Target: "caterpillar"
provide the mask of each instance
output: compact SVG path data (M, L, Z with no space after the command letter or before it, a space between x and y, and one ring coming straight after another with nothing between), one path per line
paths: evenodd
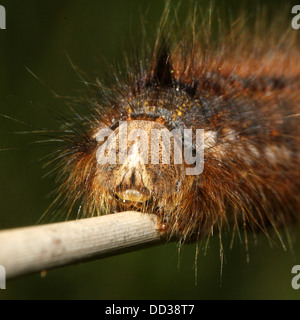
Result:
M266 17L264 10L252 20L244 13L227 25L219 23L212 10L201 12L197 6L188 14L185 25L177 25L168 2L159 25L155 40L149 46L138 48L136 54L125 58L123 70L109 70L110 78L105 84L99 81L90 86L89 93L82 103L88 106L87 117L74 112L75 118L64 120L66 126L55 136L60 145L53 151L54 157L49 163L54 166L59 185L56 198L48 211L63 207L68 216L76 207L79 218L129 210L158 214L160 221L158 228L169 237L175 237L182 242L192 242L207 238L228 228L232 228L234 233L244 230L246 242L248 232L263 232L268 236L271 229L281 238L280 231L299 220L300 214L299 192L300 188L300 95L299 34L288 23L286 30L281 31L278 26L290 18L281 14L271 23ZM184 138L181 158L185 160L184 149L190 147L191 155L195 160L203 149L203 170L200 174L187 174L187 169L195 168L195 163L174 163L176 138L170 140L170 163L161 163L166 146L163 142L163 136L157 138L159 163L150 163L154 148L150 133L165 129L168 133L177 130L183 139L185 129L203 130L202 150L198 149L195 136ZM115 154L113 161L104 163L98 160L99 149L106 155ZM146 140L137 139L129 140L129 134L137 131L147 133ZM98 132L109 132L115 139L100 136ZM125 124L128 135L120 137ZM143 157L141 150L144 145L148 146ZM125 153L121 145L126 141Z

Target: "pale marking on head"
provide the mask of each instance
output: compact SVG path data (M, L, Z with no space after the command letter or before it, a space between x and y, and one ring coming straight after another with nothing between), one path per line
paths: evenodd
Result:
M140 153L139 147L139 143L134 143L130 149L127 158L127 160L124 165L126 166L133 167L137 167L141 164L144 164L144 160Z
M290 159L291 153L285 146L279 147L275 145L271 145L271 146L265 148L265 154L266 158L270 163L275 164L282 161L282 160L286 160L286 161Z
M224 138L227 140L232 141L237 140L238 136L235 130L231 129L228 129L226 132L226 136Z
M258 158L259 158L260 154L257 148L253 145L249 145L248 148L249 150L252 154L253 155Z
M216 142L217 132L209 130L210 131L205 131L204 129L204 150L214 147L216 144Z

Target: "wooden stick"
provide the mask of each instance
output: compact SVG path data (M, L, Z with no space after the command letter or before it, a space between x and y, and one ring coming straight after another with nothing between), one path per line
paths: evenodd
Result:
M162 238L157 228L157 216L152 214L145 214L131 211L97 217L65 222L22 228L5 230L0 232L0 265L5 267L7 278L12 278L57 267L118 254L131 251L162 242Z

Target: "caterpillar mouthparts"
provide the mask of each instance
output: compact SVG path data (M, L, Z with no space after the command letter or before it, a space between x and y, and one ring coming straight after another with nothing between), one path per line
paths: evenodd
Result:
M215 40L211 34L210 17L197 24L201 17L192 13L187 19L187 26L181 36L174 37L174 28L165 23L169 19L165 12L152 52L145 57L139 57L126 64L126 73L121 81L117 70L109 92L98 82L95 95L88 100L90 113L88 118L78 118L60 138L65 144L57 163L60 185L55 205L61 202L71 210L77 204L83 216L97 215L118 212L130 209L157 214L166 227L164 231L170 236L176 236L183 241L194 241L210 235L216 230L220 231L228 225L237 228L242 224L245 230L260 230L267 233L270 226L276 230L300 219L300 143L300 93L299 36L291 31L285 34L285 38L271 26L266 29L259 25L260 18L256 19L256 28L248 27L243 19L231 24L230 30L223 29Z

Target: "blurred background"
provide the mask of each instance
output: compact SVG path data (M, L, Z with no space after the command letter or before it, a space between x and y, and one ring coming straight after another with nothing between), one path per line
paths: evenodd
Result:
M0 113L40 127L59 128L48 110L64 110L65 104L59 99L55 98L51 90L62 96L70 97L85 94L85 88L68 60L67 54L74 64L92 79L102 76L106 70L104 61L122 63L122 44L127 36L134 38L134 29L131 25L138 25L142 13L149 27L149 33L154 32L164 7L164 2L160 0L111 0L107 1L87 0L54 0L50 1L30 0L1 0L0 4L6 8L7 30L0 30ZM197 285L195 285L195 245L190 244L183 247L179 258L176 242L118 256L48 271L44 277L38 274L8 281L6 290L0 290L0 299L300 299L300 291L293 290L291 286L292 275L291 270L295 264L300 264L300 228L293 228L294 240L293 249L284 250L277 240L271 245L263 234L249 240L249 264L244 244L237 240L230 250L230 236L224 235L225 258L221 276L219 241L217 237L211 239L206 255L203 250L199 253L197 269ZM0 229L35 225L52 200L49 194L55 186L54 177L45 176L42 157L52 150L47 146L29 143L38 139L27 134L17 134L13 132L35 130L25 125L0 117L0 149L10 149L0 151ZM241 3L250 14L264 4L273 12L280 9L280 1L216 1L224 6L224 15L230 13L235 14ZM183 19L188 1L182 1L178 19ZM205 9L210 2L202 0L200 5ZM175 8L179 1L170 1Z

